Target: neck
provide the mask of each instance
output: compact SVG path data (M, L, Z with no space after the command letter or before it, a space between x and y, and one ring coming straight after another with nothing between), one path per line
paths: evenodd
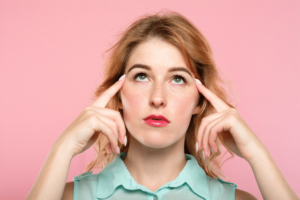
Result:
M153 192L160 188L163 185L173 180L177 177L184 167L187 161L186 160L184 152L184 137L177 142L167 147L163 148L153 148L145 146L136 140L131 136L129 149L125 158L124 163L132 177L137 183L144 186L148 188Z

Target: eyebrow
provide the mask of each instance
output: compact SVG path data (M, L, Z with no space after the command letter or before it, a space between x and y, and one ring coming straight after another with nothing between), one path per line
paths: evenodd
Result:
M127 72L126 74L128 74L132 69L137 68L141 68L151 71L151 68L149 66L142 64L134 64ZM192 78L192 74L185 68L181 67L173 67L175 68L170 68L168 71L168 72L181 71L188 73Z

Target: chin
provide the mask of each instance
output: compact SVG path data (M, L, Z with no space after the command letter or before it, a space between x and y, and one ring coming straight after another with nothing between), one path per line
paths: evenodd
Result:
M131 136L138 142L144 145L145 146L153 148L163 148L167 147L171 145L177 141L175 137L174 139L174 136L171 137L170 135L154 132L151 133L147 133L140 135L137 136L133 135ZM179 141L179 138L178 139Z

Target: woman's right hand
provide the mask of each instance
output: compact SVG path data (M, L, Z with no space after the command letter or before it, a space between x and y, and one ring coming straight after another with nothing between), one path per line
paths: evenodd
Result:
M64 131L57 140L55 144L61 144L65 145L72 155L72 157L83 152L88 149L93 145L99 136L100 132L105 135L108 139L110 144L107 149L109 154L113 151L115 153L119 153L118 138L123 145L125 141L126 131L124 122L121 116L120 112L106 108L105 107L109 101L122 87L125 81L125 76L123 79L116 82L96 99L92 104L84 108L84 109L79 115Z

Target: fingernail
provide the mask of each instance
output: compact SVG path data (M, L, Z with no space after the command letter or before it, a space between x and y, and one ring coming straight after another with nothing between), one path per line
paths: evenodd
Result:
M198 152L198 142L196 142L196 152Z
M119 81L123 79L124 78L126 74L123 74L119 79Z
M124 143L125 147L127 144L127 136L125 136Z
M213 155L214 153L214 152L211 146L210 148L212 152Z
M120 153L120 148L118 146L117 151L119 155Z
M205 159L204 148L202 152L203 156L203 159Z
M115 153L112 151L110 155L111 156ZM108 152L108 148L107 150L107 154L110 154Z
M195 77L196 82L200 84L201 85L202 85L201 81L196 78Z
M109 152L107 148L106 149L108 155L109 153ZM113 153L113 150L112 153L111 152L110 157Z

